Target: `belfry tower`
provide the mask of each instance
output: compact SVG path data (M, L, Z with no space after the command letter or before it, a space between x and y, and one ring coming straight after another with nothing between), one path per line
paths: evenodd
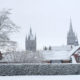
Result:
M30 30L28 37L26 35L25 46L26 50L35 52L36 50L36 36L37 35L33 36L31 27Z

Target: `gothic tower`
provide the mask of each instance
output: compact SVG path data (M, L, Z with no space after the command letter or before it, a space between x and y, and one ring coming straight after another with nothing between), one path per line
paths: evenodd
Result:
M67 45L71 45L78 46L79 44L78 43L78 39L74 32L72 26L72 22L70 18L70 27L69 31L67 35Z
M25 46L26 50L35 52L36 50L36 36L37 35L33 36L31 27L30 30L28 37L26 35Z

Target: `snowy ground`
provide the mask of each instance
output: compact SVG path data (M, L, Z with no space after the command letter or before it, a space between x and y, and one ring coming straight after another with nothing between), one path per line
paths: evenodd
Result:
M67 76L61 75L63 76L0 76L0 80L80 80L80 75L65 75Z

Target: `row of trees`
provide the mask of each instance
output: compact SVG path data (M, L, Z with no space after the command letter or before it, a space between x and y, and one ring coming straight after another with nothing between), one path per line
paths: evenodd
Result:
M4 57L3 61L6 62L19 63L42 63L43 59L42 53L41 55L40 52L34 52L22 51L23 52L16 51L18 52L14 51L12 52L6 52L8 53L4 54L3 59Z

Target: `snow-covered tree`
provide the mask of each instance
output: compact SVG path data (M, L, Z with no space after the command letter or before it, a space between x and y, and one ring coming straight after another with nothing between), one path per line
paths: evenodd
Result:
M11 14L10 10L11 11L10 9L6 10L5 9L1 11L0 12L0 48L1 46L0 50L1 48L5 48L9 46L9 45L13 46L14 45L10 45L14 42L11 43L9 36L9 34L13 32L18 31L18 29L19 27L15 25L13 21L11 20L9 16Z
M6 35L15 31L17 31L18 27L19 26L16 26L10 18L9 16L11 13L10 14L10 9L6 10L4 10L0 11L0 34L2 34L6 36Z
M4 58L5 62L9 62L22 63L41 63L43 61L43 57L42 54L41 54L38 52L33 52L35 53L31 52L24 51L20 52L18 52L14 51L16 52L12 51L14 52L9 52L5 54L4 53Z

